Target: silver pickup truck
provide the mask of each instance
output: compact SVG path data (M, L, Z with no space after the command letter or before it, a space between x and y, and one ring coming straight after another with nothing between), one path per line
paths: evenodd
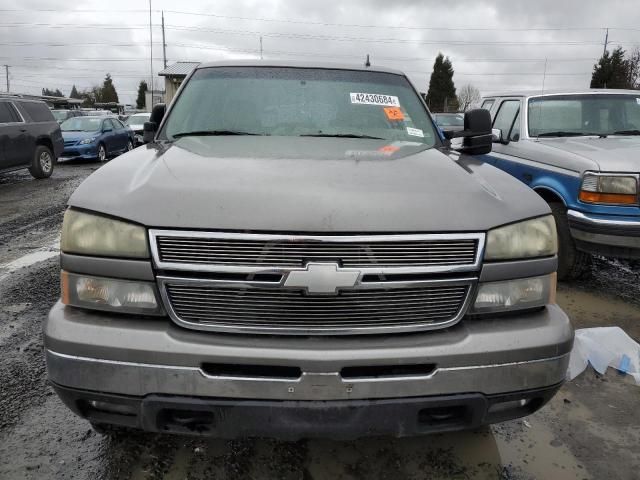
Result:
M401 71L348 66L234 62L201 65L185 81L169 109L157 105L144 131L149 144L119 157L90 176L70 198L63 226L61 249L61 299L51 310L44 328L48 378L65 404L104 433L117 427L223 437L265 436L289 439L316 437L345 438L384 434L402 436L468 428L531 414L545 404L563 383L573 340L571 323L555 302L557 247L555 224L548 205L533 191L504 172L475 158L491 150L491 122L487 110L467 112L460 151L453 151L440 134L418 92Z

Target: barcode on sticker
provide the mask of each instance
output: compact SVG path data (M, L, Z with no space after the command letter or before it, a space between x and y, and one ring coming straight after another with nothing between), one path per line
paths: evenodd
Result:
M389 95L380 94L358 93L350 93L351 104L362 104L373 105L388 106L399 107L400 105L398 97Z
M413 136L421 137L424 138L424 135L423 130L415 128L409 127L407 127L407 134Z

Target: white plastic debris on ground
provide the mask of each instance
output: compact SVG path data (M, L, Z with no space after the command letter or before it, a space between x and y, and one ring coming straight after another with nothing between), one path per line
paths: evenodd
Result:
M594 328L579 329L575 331L575 339L573 349L571 353L567 375L570 380L574 378L584 371L589 363L600 374L604 374L609 366L634 377L636 383L640 386L640 345L631 338L619 327L600 327Z

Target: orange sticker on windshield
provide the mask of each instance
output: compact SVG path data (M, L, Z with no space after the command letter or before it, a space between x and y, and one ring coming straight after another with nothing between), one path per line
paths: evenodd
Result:
M404 116L402 111L400 108L396 107L384 107L384 111L388 119L388 120L395 121L399 121L404 120Z

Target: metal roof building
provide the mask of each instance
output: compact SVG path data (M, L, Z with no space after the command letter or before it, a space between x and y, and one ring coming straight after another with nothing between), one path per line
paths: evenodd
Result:
M170 103L177 90L188 74L200 64L199 62L187 62L181 61L173 64L158 73L159 76L165 77L165 103Z

